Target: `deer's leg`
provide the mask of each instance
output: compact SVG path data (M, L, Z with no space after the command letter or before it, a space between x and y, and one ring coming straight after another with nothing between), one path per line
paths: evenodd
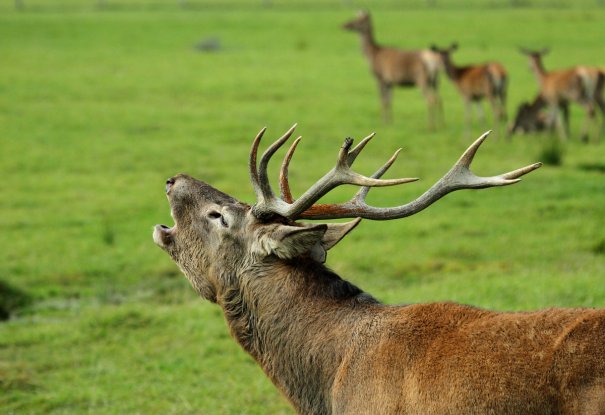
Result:
M472 119L472 104L471 100L466 97L464 98L465 112L465 136L469 136L470 135Z
M435 125L435 114L436 106L438 105L437 101L438 97L435 93L434 89L430 85L425 82L419 82L418 84L427 103L428 121L429 129L434 131Z
M595 111L593 102L589 102L584 105L585 115L581 132L581 141L585 143L589 142L589 136L590 136L589 132L590 126L594 124L595 118Z
M382 111L383 115L383 119L385 123L391 123L392 119L391 103L392 91L392 87L382 81L378 81L378 86L381 99Z
M597 133L597 142L601 141L600 140L600 136L605 133L605 102L604 98L602 94L597 92L595 96L595 102L596 102L601 114L601 126Z
M560 103L553 108L554 114L554 119L556 123L557 128L559 132L559 135L562 140L567 140L569 136L570 131L569 122L569 103Z

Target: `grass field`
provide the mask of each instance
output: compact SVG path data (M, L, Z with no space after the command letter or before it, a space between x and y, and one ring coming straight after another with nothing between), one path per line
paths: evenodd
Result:
M165 178L185 171L247 202L254 202L246 165L250 141L261 127L268 126L268 137L277 137L296 121L303 141L290 167L294 193L298 194L332 166L344 136L360 138L375 130L378 135L355 165L368 175L399 147L405 148L389 177L416 176L423 180L400 189L376 189L369 195L373 205L395 205L416 197L443 174L477 135L493 127L489 121L474 124L472 138L464 136L462 100L447 79L440 79L447 126L434 132L427 129L425 103L417 89L395 91L393 124L381 123L377 93L356 36L339 28L357 10L349 2L317 3L199 1L180 8L177 3L111 2L64 1L65 7L31 1L19 12L10 1L0 6L0 154L1 190L0 311L11 318L0 323L0 413L13 414L292 414L288 405L256 365L230 338L218 307L197 299L172 261L152 243L151 232L155 223L172 223L163 191ZM513 187L454 193L415 217L388 223L366 221L327 258L329 267L385 302L459 301L502 311L557 306L605 307L605 145L578 141L582 112L572 109L572 140L562 145L563 164L544 166ZM580 63L604 66L605 8L586 0L567 7L565 2L502 2L429 7L424 3L370 2L378 42L412 49L458 41L457 63L499 59L511 73L508 110L511 117L518 103L535 95L537 85L517 47L552 47L545 66L555 69ZM541 159L553 136L519 136L508 142L496 133L479 152L473 168L482 175L498 174ZM194 46L209 39L219 50L204 53ZM333 200L350 197L352 188L336 191Z

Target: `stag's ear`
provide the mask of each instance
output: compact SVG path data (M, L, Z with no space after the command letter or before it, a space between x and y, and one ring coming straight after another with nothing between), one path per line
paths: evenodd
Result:
M344 223L334 223L326 224L328 228L321 241L322 244L326 251L335 246L341 240L361 222L361 218L358 218L352 221Z
M325 249L321 242L328 229L327 224L322 224L310 226L293 226L277 224L269 232L263 233L255 244L254 249L258 254L265 255L274 255L284 259L289 259L304 255L309 255L322 262L325 260Z

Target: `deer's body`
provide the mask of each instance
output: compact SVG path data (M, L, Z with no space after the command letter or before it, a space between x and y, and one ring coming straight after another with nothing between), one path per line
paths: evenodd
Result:
M543 131L548 128L552 129L554 120L550 119L544 111L547 107L547 103L540 94L531 102L524 102L519 105L517 111L515 118L513 122L508 129L508 134L509 136L519 132L522 133L530 133Z
M581 135L583 140L588 140L589 122L595 120L595 106L598 107L603 117L605 117L605 104L603 97L604 74L601 69L585 66L578 66L560 70L546 71L542 62L542 57L548 50L532 51L522 50L529 58L530 67L535 75L539 85L539 94L546 102L550 109L563 137L567 138L569 134L569 103L574 102L581 106L586 113Z
M418 304L401 306L385 306L322 265L328 251L359 223L359 219L346 223L312 225L294 221L299 218L316 219L354 217L386 220L412 215L452 191L514 184L524 175L539 167L537 163L493 177L479 177L470 170L471 161L487 134L476 140L442 178L413 202L390 208L374 208L364 202L370 187L407 183L413 179L379 179L395 160L394 156L370 178L351 171L351 166L372 135L352 149L352 139L346 139L335 167L294 201L288 183L288 166L299 139L294 142L283 163L280 176L281 197L275 196L268 181L267 170L269 159L293 132L293 128L265 151L257 167L257 152L264 129L255 139L250 156L250 174L258 202L251 207L190 176L178 175L168 180L166 190L175 226L156 225L153 240L174 259L200 296L221 306L232 336L258 363L301 415L350 414L500 414L605 414L605 311L586 309L553 309L529 313L499 313L451 303ZM351 202L340 204L316 204L317 200L341 183L363 186Z
M370 65L371 71L377 82L381 100L384 120L390 123L392 116L391 104L392 96L392 89L397 86L406 87L416 87L420 88L427 101L429 117L429 126L434 127L437 117L442 117L441 101L438 92L438 72L440 66L438 56L429 50L404 50L381 46L375 41L370 17L368 13L361 13L357 18L345 24L344 29L358 32L361 38L362 50Z
M453 82L464 101L465 107L465 115L467 129L469 128L471 121L472 102L476 102L480 106L480 101L487 99L491 104L495 121L503 122L507 119L506 112L506 100L508 80L508 75L506 70L503 65L498 62L490 62L474 65L459 66L455 65L451 58L451 53L457 49L457 44L453 44L447 48L438 48L433 45L432 50L439 55L448 78Z
M605 410L605 310L553 309L529 313L499 313L452 303L417 304L404 306L387 306L381 304L318 264L302 261L291 264L269 261L262 269L256 268L236 277L243 283L240 289L229 293L227 302L218 297L233 335L254 358L301 414L557 414L598 414Z

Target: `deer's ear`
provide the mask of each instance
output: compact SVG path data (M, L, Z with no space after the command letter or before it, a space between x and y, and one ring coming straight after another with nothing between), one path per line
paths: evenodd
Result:
M289 259L304 255L309 255L322 263L325 259L325 249L321 243L324 236L328 229L327 224L321 224L310 226L302 226L276 225L274 229L260 236L255 246L255 251L262 255L275 255L284 259Z
M331 223L327 224L327 230L324 235L321 242L326 251L333 247L339 242L361 222L361 217L354 220L344 223Z

